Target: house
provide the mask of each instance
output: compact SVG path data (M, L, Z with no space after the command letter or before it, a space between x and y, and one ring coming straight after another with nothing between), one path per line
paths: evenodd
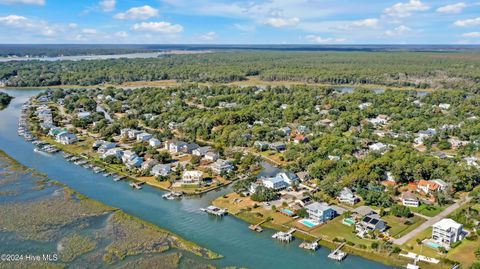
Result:
M390 118L386 115L378 115L376 118L368 119L369 122L375 126L382 125L386 125L388 123L389 119Z
M53 127L49 129L48 135L51 136L55 137L59 134L67 131L67 129L59 127Z
M109 150L114 148L118 146L114 143L109 142L105 141L103 141L103 143L98 147L97 152L103 154Z
M253 194L256 192L257 188L261 186L262 184L258 182L253 182L250 184L249 191L252 195Z
M75 134L64 131L65 132L62 132L57 135L56 136L56 141L64 145L69 145L74 143L78 141L77 137Z
M150 159L144 162L143 163L141 167L141 170L145 171L149 171L151 168L159 163L157 160L153 159Z
M305 171L301 171L296 174L298 178L301 182L303 182L307 181L311 179L311 177L309 173Z
M387 228L386 224L381 218L378 214L377 214L373 212L366 215L365 215L359 223L359 227L357 228L358 230L369 231L377 231L382 232Z
M372 105L372 103L368 102L364 103L363 103L358 106L359 109L362 110L366 109Z
M120 130L120 135L123 137L128 137L128 132L132 129L126 128Z
M442 191L446 191L449 186L449 184L444 181L440 179L434 179L430 181L435 183L439 186L439 190Z
M192 154L196 156L203 157L210 151L211 151L211 147L210 146L206 146L204 147L200 147L196 149L195 148L192 152Z
M339 202L348 204L352 206L361 200L356 196L354 194L349 188L345 187L346 188L343 188L339 195L338 194L337 198L339 201Z
M143 132L141 133L136 135L136 138L137 142L147 142L154 136L150 134L145 132Z
M308 138L302 135L297 135L296 137L295 135L294 142L296 144L298 144L308 142Z
M153 166L150 172L150 174L157 177L160 176L167 176L172 170L170 165L166 164L158 164L154 166Z
M429 194L431 193L440 191L440 185L433 181L421 180L420 180L417 185L417 190L418 192L422 192L425 194Z
M174 140L175 141L169 141L166 143L165 144L165 148L171 152L172 153L177 153L182 151L182 147L183 149L187 144L186 142Z
M213 172L220 175L221 174L227 173L234 170L234 166L233 166L232 162L226 160L220 159L217 160L217 161L210 166Z
M443 219L433 225L432 234L432 240L447 248L452 244L463 239L464 233L463 229L463 225L458 223L451 219Z
M295 174L291 172L281 172L277 174L276 177L280 177L285 182L289 185L292 185L298 182L298 176Z
M290 136L292 132L291 128L287 126L288 127L284 127L278 130L285 136Z
M296 133L299 134L306 134L310 132L310 131L308 127L304 125L301 125L296 128Z
M270 149L278 151L284 151L286 150L286 146L285 143L281 142L274 142L276 143L271 143L269 146Z
M134 159L138 157L137 154L130 150L126 150L126 152L125 150L122 156L122 162L124 163L128 163L129 161Z
M143 158L141 157L136 156L128 161L127 162L126 164L127 168L131 169L134 168L138 168L142 166L143 162Z
M218 160L219 156L218 154L212 151L206 153L204 158L208 161L213 162L217 160Z
M461 140L453 138L449 138L448 141L451 145L453 149L458 149L456 148L467 146L469 143L470 145L470 141Z
M152 138L148 141L150 146L154 148L157 148L161 146L161 141L159 139L155 138Z
M277 191L284 189L286 189L289 185L280 177L273 177L269 178L263 178L262 181L262 185L267 188Z
M401 200L403 205L409 207L418 207L420 203L419 204L419 200L417 197L413 192L409 191L402 193Z
M77 112L77 117L80 119L84 119L90 117L91 115L91 113L89 112L79 112L78 114Z
M371 151L378 152L382 152L386 150L387 149L387 145L384 144L380 142L378 142L373 144L372 144L368 146Z
M451 105L447 103L442 103L437 106L442 109L447 110L451 107Z
M114 156L119 159L121 159L123 154L123 150L120 148L111 148L113 149L108 149L107 151L103 153L102 158L104 159L109 156Z
M265 150L269 148L269 143L265 141L255 141L254 143L254 147L255 147L260 150Z
M319 222L320 223L324 223L332 219L336 216L336 211L330 206L326 203L323 203L315 202L305 206L305 210L306 209L310 219L312 219Z
M142 132L143 131L135 130L130 129L130 131L129 129L127 135L129 139L136 139L137 135L141 134Z
M181 183L184 185L198 185L198 187L203 179L203 173L200 171L193 170L191 171L185 171L182 176Z
M465 157L464 160L466 161L467 165L472 166L478 168L480 168L480 166L478 162L478 158L476 157Z

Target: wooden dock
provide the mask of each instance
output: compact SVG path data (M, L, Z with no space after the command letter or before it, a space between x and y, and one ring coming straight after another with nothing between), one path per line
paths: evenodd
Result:
M339 246L328 255L328 258L338 261L341 261L346 258L347 254L346 252L341 251L341 248L347 243L343 243Z
M300 244L299 247L308 250L315 251L319 249L320 248L319 241L322 239L316 239L316 240L310 243L305 241Z
M264 220L259 223L254 225L255 224L249 225L249 229L256 232L262 232L263 230L264 229L260 226L264 223L267 222L267 219Z

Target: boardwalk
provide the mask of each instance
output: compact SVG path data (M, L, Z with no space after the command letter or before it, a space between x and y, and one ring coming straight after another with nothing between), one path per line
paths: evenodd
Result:
M437 215L428 219L428 220L407 234L403 236L400 238L394 240L393 243L398 245L402 245L413 238L421 232L426 229L430 227L437 222L444 218L464 204L470 200L470 197L466 198L468 199L463 199L459 201L458 201L447 208Z

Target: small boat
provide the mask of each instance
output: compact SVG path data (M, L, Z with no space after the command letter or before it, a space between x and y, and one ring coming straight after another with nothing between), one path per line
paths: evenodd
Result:
M113 179L115 182L116 182L120 181L126 178L127 177L122 176L118 176Z
M132 182L129 184L130 186L131 187L138 190L142 189L141 184L142 183Z
M183 193L179 192L169 192L169 193L162 195L162 198L169 200L180 199L183 195Z
M104 173L103 175L104 177L108 177L112 175L113 174L106 172L108 173Z
M209 214L217 216L222 217L227 214L227 210L226 209L222 209L214 206L210 206L206 208L200 208L200 210Z

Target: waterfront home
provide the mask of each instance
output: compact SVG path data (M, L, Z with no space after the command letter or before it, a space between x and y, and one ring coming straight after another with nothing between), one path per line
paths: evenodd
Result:
M276 177L279 177L290 186L298 182L298 176L295 174L291 172L281 172L277 174Z
M387 227L386 223L385 223L377 213L373 212L369 213L365 216L362 219L358 224L357 231L358 233L366 235L363 233L370 231L375 231L384 232Z
M214 173L219 174L219 175L227 173L234 170L234 166L233 166L232 162L226 160L220 159L217 160L217 161L212 164L211 165L210 167Z
M295 135L294 142L296 144L304 143L308 142L308 138L303 135L297 135L296 137Z
M212 162L216 161L219 157L220 156L216 153L212 151L206 153L204 159L205 157L205 160Z
M111 148L113 149L109 149L104 153L102 154L102 158L104 159L109 156L114 156L119 159L121 159L123 154L123 150L120 148Z
M67 132L67 129L66 128L58 127L53 127L52 129L51 127L48 133L49 136L55 137L59 134L65 132Z
M201 182L203 179L203 173L200 171L192 170L194 171L184 171L182 177L181 181L182 185L194 185L199 186Z
M175 140L170 140L172 141L167 141L165 144L165 149L169 150L172 153L177 153L182 151L182 147L183 149L187 144L186 142Z
M137 156L129 160L126 164L127 168L131 169L134 168L138 168L142 166L143 162L143 158Z
M77 118L81 119L85 119L91 116L91 113L89 112L81 112L77 113Z
M340 193L337 197L337 198L339 201L339 202L348 204L352 206L361 200L349 189L350 188L344 187Z
M402 203L404 206L413 207L418 207L419 205L419 200L416 195L412 192L411 191L407 191L407 192L402 193L401 199Z
M432 234L432 240L444 247L449 248L451 244L463 239L464 233L463 229L463 225L458 223L451 219L446 218L441 220L433 225Z
M332 219L336 216L336 211L330 206L326 203L315 202L305 206L305 210L306 209L310 219L312 219L319 222L320 223L324 223Z
M124 163L128 163L129 161L134 159L138 157L136 153L130 150L126 150L126 152L125 150L122 156L122 162Z
M172 170L170 165L166 164L158 164L154 166L153 166L150 172L151 174L152 175L157 177L160 176L167 176Z
M150 134L145 132L143 132L141 133L136 135L136 138L137 142L146 142L150 140L150 139L154 136Z
M149 142L149 146L154 147L152 148L157 148L161 146L161 141L159 139L155 138L150 138L148 142Z
M286 183L283 178L276 176L277 177L263 178L261 179L262 185L267 188L277 191L284 189L285 189L290 186Z
M78 141L78 139L76 135L75 134L65 131L56 135L56 141L64 145L69 145L74 143Z
M200 147L196 149L195 148L192 152L193 155L200 157L204 157L210 150L211 152L211 147L209 146L203 146L205 147Z
M151 168L159 163L157 160L153 159L150 159L146 161L141 165L141 170L145 171L149 171Z
M106 142L108 141L103 141L103 143L98 147L97 152L103 154L109 150L114 148L118 146L117 145L116 143Z

